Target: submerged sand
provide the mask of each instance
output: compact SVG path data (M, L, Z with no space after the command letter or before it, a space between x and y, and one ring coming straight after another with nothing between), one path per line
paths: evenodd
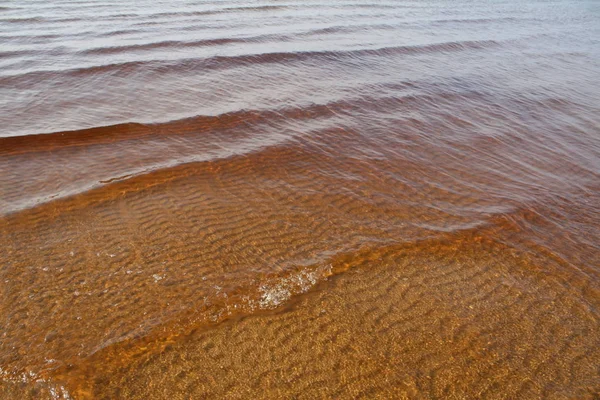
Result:
M547 398L551 399L596 398L600 390L598 366L600 355L599 321L590 312L598 303L549 276L539 276L540 260L473 234L458 238L413 246L397 246L357 255L348 271L332 277L282 309L230 320L218 325L202 329L176 341L164 341L161 352L147 352L123 362L115 362L111 355L98 355L87 365L66 372L63 377L75 398L187 399L192 398L435 398L444 399ZM28 391L29 399L44 394L48 389L41 385ZM3 393L16 394L18 384Z
M424 250L393 248L362 256L353 270L336 278L300 300L291 308L277 313L249 318L200 333L155 355L142 358L115 375L104 376L92 387L97 398L474 398L595 398L600 392L600 343L598 320L590 316L585 300L549 278L535 276L535 262L506 248L475 237L449 243L437 243Z

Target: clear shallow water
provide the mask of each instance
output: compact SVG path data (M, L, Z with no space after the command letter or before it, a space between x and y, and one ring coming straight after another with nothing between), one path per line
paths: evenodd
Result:
M496 243L481 254L501 246L537 260L527 267L543 281L548 277L565 303L587 307L589 347L598 339L600 130L600 8L594 1L378 2L227 2L11 2L0 4L0 213L2 278L0 364L6 382L45 380L86 387L95 374L82 367L106 355L105 363L127 364L140 347L159 352L152 345L228 318L280 307L325 279L357 267L381 249L410 244L419 249L415 258L438 253L453 260L438 242L472 235ZM502 267L516 274L520 267L503 258ZM538 293L535 278L525 291ZM73 368L87 371L65 379Z

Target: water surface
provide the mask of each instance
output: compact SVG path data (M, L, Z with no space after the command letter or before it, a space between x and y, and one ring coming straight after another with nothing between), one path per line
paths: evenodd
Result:
M37 398L202 397L350 397L473 397L591 397L599 391L600 219L600 3L593 1L341 1L275 1L118 2L108 1L0 2L0 375L0 394ZM233 375L208 380L207 364L217 348ZM261 338L269 338L273 364L259 374ZM298 337L322 337L310 346L292 345ZM355 343L362 343L361 360L348 358ZM422 343L439 334L440 347ZM275 312L296 306L284 316ZM246 348L244 362L235 357ZM331 350L329 343L348 344ZM474 336L489 340L480 346Z

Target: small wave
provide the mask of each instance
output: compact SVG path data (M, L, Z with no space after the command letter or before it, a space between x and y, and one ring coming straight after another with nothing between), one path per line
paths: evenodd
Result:
M0 23L1 22L20 24L51 23L61 23L83 21L79 18L57 18L35 17L30 17L26 18L12 18L0 19Z
M14 50L12 51L0 51L0 58L6 58L22 56L37 54L39 53L33 50Z
M219 12L219 9L209 9L211 10L191 11L167 12L163 12L141 15L141 14L136 16L147 18L160 18L183 17L193 17L209 15L215 14Z
M388 4L366 3L361 3L355 4L351 3L353 4L348 4L344 6L352 9L357 8L378 9L392 9L403 8L407 8L409 7L405 5L395 4Z
M477 91L465 91L456 93L434 85L428 85L429 89L435 92L426 94L409 94L390 96L362 96L334 101L322 104L315 103L302 107L292 107L268 109L245 109L217 115L202 115L171 121L156 123L145 123L133 122L68 131L61 131L31 135L0 137L0 155L10 155L51 150L74 146L84 146L103 143L113 143L120 140L127 140L155 134L163 136L183 134L191 132L223 131L229 128L239 126L254 126L258 124L326 117L334 116L342 112L351 112L363 109L376 102L380 107L414 106L418 103L431 103L442 100L446 101L485 96ZM388 87L395 90L414 89L418 87L417 83L409 81L392 83L386 86L379 86L380 90Z
M96 141L105 142L114 140L117 138L135 137L147 134L151 132L151 128L145 125L134 123L123 124L71 131L53 132L55 133L0 138L0 154L18 154L31 151L40 151L51 148L72 146L84 143L95 143Z
M300 36L318 36L331 34L344 33L352 33L354 32L369 29L367 30L380 29L392 29L398 27L392 24L360 24L358 25L338 25L325 28L315 29L300 34Z
M120 30L116 30L97 34L100 37L108 37L132 34L143 32L143 30L139 29L118 29Z
M483 41L466 41L438 43L425 45L384 47L375 49L365 49L338 51L277 52L232 56L216 56L202 59L194 58L170 62L158 60L150 61L136 61L93 66L66 70L34 71L23 74L0 77L0 85L13 85L28 84L33 80L56 79L57 75L79 77L88 75L103 74L125 77L142 71L167 72L175 70L193 71L198 70L215 70L257 65L302 61L333 61L370 56L412 55L485 49L498 46L500 42L489 40Z
M277 39L281 40L281 36L271 35L264 35L260 36L243 38L223 38L207 39L187 42L183 41L166 41L132 45L94 48L82 51L81 54L90 54L97 55L116 54L124 52L137 51L148 51L169 48L205 47L233 44L254 42L258 42L270 39Z
M244 12L251 11L269 11L280 10L289 8L288 6L278 5L280 6L274 5L265 5L261 6L245 6L233 7L229 7L222 9L225 11L240 11Z
M109 17L114 18L131 18L135 17L149 19L183 17L192 17L216 15L220 14L242 12L265 11L282 10L290 7L287 6L264 5L266 6L246 6L234 7L216 8L205 10L193 11L163 12L147 14L134 14L112 15Z
M481 23L504 22L524 22L530 20L527 18L505 17L499 17L497 18L456 18L432 20L431 23L434 24L455 24L453 23L462 24L474 24Z
M23 18L10 18L0 19L0 22L6 23L23 24L32 24L46 21L46 19L41 17L27 17Z
M132 18L138 17L139 15L140 14L132 13L122 13L118 14L113 14L103 17L108 20L113 19Z
M30 43L40 40L57 39L66 36L70 35L50 34L35 35L4 35L0 36L0 40L12 41L15 40L21 40L26 41ZM79 36L82 33L78 33Z

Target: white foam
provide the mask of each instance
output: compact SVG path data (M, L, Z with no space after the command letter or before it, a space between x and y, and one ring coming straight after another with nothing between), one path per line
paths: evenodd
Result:
M317 269L312 271L308 270L303 270L288 277L282 278L273 284L268 284L260 286L261 297L258 303L259 307L263 309L274 309L290 299L292 295L297 294L304 293L314 286L318 281L320 277L330 275L332 266L328 265L325 269Z

